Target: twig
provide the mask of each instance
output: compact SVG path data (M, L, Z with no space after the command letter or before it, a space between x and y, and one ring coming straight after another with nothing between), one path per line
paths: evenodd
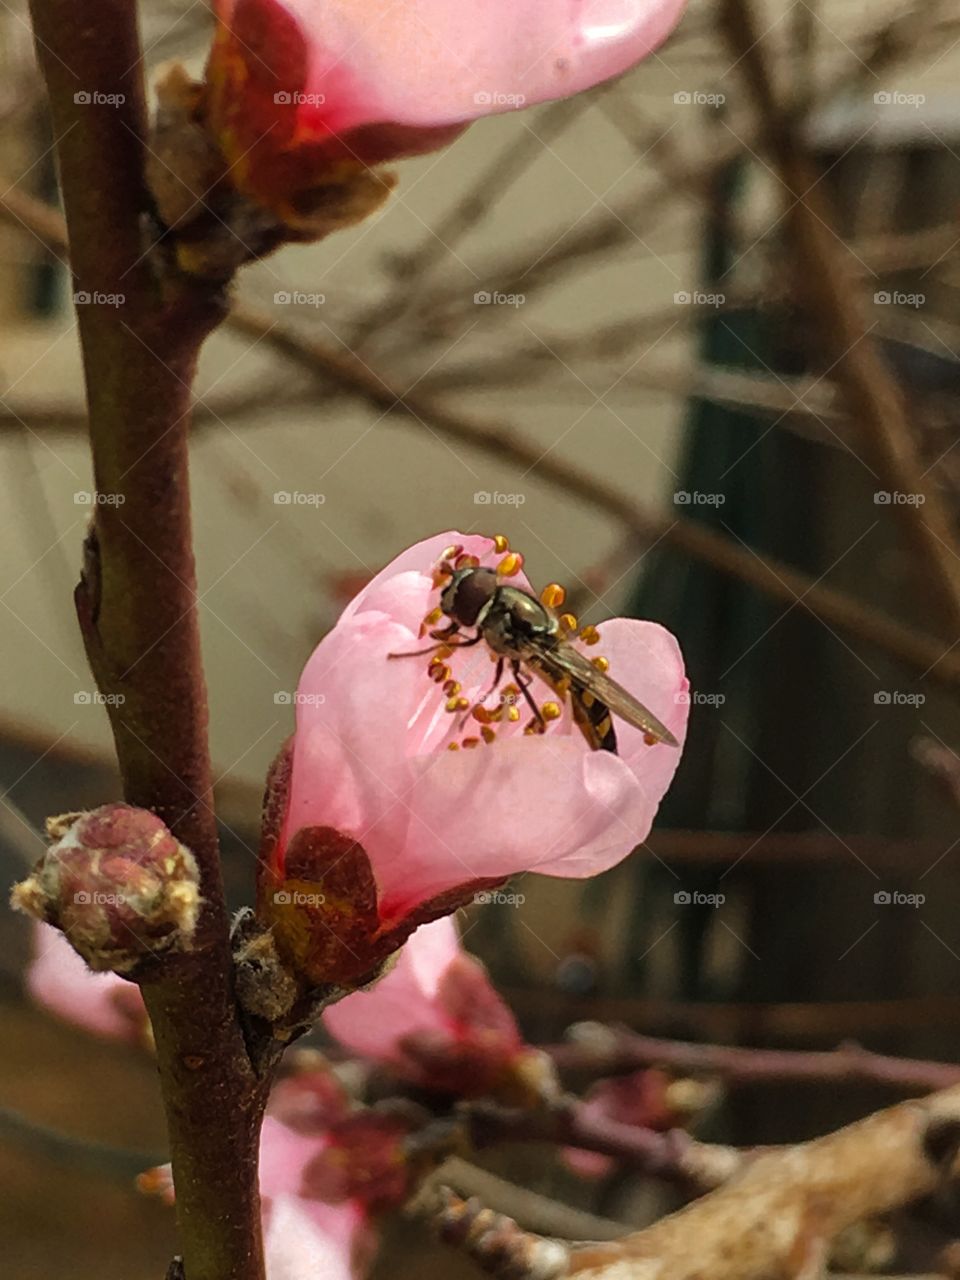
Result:
M825 1261L829 1244L843 1229L930 1194L958 1172L957 1146L960 1139L960 1086L918 1101L905 1102L813 1142L771 1151L754 1159L736 1179L655 1224L619 1241L573 1250L568 1274L582 1280L650 1280L657 1275L683 1280L710 1275L715 1280L768 1280L770 1276L813 1275L817 1257Z
M623 1164L651 1176L703 1189L719 1186L744 1166L746 1155L733 1147L698 1142L683 1130L659 1132L641 1126L627 1124L596 1114L572 1097L535 1110L515 1110L484 1102L465 1104L461 1109L471 1145L478 1150L512 1141L561 1143L614 1157Z
M433 1176L434 1180L449 1185L463 1197L475 1197L497 1212L507 1212L526 1230L564 1239L581 1241L619 1238L631 1229L627 1225L566 1205L504 1179L458 1157L451 1157Z
M897 507L908 534L930 573L949 636L960 632L960 557L955 550L952 527L937 491L928 486L916 450L902 393L871 339L853 277L832 226L834 220L816 170L799 145L792 120L773 87L762 38L748 0L720 0L719 25L753 95L769 149L788 201L786 219L794 245L798 296L805 300L825 351L833 363L833 375L846 400L850 417L860 426L864 446L870 451L887 487L919 498L923 501Z
M204 904L194 952L145 971L141 987L152 1020L177 1193L178 1224L189 1280L264 1280L256 1165L265 1088L251 1067L232 987L232 968L211 789L206 696L201 664L190 522L187 452L191 386L200 345L223 315L223 300L197 284L157 280L141 231L150 206L143 179L146 114L136 8L127 0L32 0L31 9L41 66L49 93L76 288L123 298L121 305L78 308L97 491L123 498L95 508L76 605L87 651L100 691L125 697L108 701L126 800L157 812L198 859ZM93 91L113 97L113 105L88 104Z
M568 1070L586 1069L605 1075L659 1065L680 1073L703 1074L719 1077L730 1089L765 1084L796 1083L839 1084L873 1084L909 1092L925 1093L960 1083L960 1067L950 1064L877 1055L854 1044L826 1052L789 1051L681 1042L636 1034L626 1029L587 1023L570 1028L571 1043L545 1047L560 1069Z

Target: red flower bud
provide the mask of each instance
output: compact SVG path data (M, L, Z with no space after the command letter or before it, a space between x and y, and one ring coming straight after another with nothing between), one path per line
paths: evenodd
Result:
M13 888L11 905L60 929L92 969L130 972L141 960L175 947L188 949L195 929L200 904L198 867L191 852L178 842L155 813L114 802L89 812L65 814L48 820L47 830L52 842L28 878Z

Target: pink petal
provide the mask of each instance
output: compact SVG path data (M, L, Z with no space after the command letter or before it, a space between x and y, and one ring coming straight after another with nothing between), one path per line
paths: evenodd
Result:
M448 0L285 0L220 0L220 16L250 29L250 10L282 8L299 30L306 70L305 82L286 87L319 96L319 102L301 111L301 129L339 133L367 124L389 123L431 127L454 124L575 93L625 71L654 49L676 25L684 7L683 0L486 0L481 4L454 3ZM254 49L256 56L271 65L270 47Z
M409 785L406 755L409 722L419 693L412 678L420 663L388 660L388 653L405 651L416 643L416 636L381 613L365 612L340 623L320 642L307 664L298 687L297 720L289 805L285 831L287 840L301 827L328 826L352 836L366 846L369 828L381 825L381 857L398 856L403 843L408 812L401 801Z
M452 917L444 917L432 923L422 926L410 937L391 971L370 989L350 995L329 1008L323 1015L324 1027L352 1052L379 1061L397 1061L400 1057L399 1042L411 1033L427 1031L449 1031L450 1017L435 1000L446 967L461 953L456 928Z
M267 1211L264 1244L267 1280L307 1280L311 1277L321 1277L325 1280L355 1280L361 1272L355 1269L352 1260L355 1238L361 1226L357 1209L352 1205L330 1206L285 1193L274 1197Z
M148 1022L138 987L113 973L92 972L58 929L38 922L34 926L34 955L26 974L26 986L31 998L57 1016L99 1036L135 1043L142 1042Z

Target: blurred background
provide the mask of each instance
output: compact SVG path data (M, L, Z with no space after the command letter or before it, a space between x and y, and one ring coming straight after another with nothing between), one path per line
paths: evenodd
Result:
M463 925L534 1041L554 1041L581 1019L621 1023L656 1034L757 1045L828 1048L848 1039L885 1051L950 1059L960 1050L960 772L958 550L951 544L960 512L960 19L954 5L883 0L777 0L753 6L760 43L739 49L718 30L714 0L693 0L674 37L632 74L572 101L480 122L449 150L401 166L399 191L380 217L311 248L291 247L241 274L235 318L208 342L201 369L193 448L193 498L213 747L229 886L236 905L250 899L263 773L292 724L290 696L307 655L357 588L401 548L441 529L507 533L536 586L561 581L586 622L625 612L660 620L680 637L694 690L689 745L653 836L630 862L588 884L523 877L521 905L488 906ZM22 3L0 7L0 518L5 550L0 586L0 860L8 883L37 852L44 815L103 802L118 795L107 720L87 670L71 602L92 495L71 279L37 212L58 202L51 136ZM56 1024L21 995L30 930L3 915L0 1226L14 1277L158 1276L172 1250L172 1214L132 1190L132 1173L163 1155L163 1129L148 1059ZM872 1092L793 1089L726 1098L708 1117L709 1134L744 1143L795 1139L840 1123L885 1099ZM645 1221L652 1192L631 1176L582 1185L541 1154L510 1163L510 1177L622 1221ZM141 7L151 73L172 57L200 69L211 26L204 3L146 1ZM791 117L790 145L811 168L806 239L754 74L758 64ZM420 1234L389 1274L432 1266ZM470 1274L469 1264L439 1253L436 1274Z

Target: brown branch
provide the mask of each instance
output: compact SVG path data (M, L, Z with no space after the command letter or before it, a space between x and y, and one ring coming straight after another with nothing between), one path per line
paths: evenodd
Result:
M845 1084L872 1084L910 1092L923 1093L960 1084L960 1067L950 1064L877 1055L853 1044L826 1052L789 1051L682 1042L640 1035L623 1028L587 1023L571 1029L572 1043L545 1047L559 1068L566 1070L588 1070L592 1073L611 1074L656 1066L668 1068L679 1073L702 1074L718 1077L731 1089L763 1084L812 1083L828 1085Z
M621 1240L572 1250L568 1274L582 1280L646 1280L657 1275L686 1280L709 1275L717 1280L769 1280L770 1276L818 1275L831 1242L844 1229L930 1194L958 1172L957 1146L960 1139L960 1086L918 1101L910 1101L878 1113L816 1141L770 1151L751 1161L737 1178L668 1217Z
M264 1280L256 1161L264 1089L251 1067L233 994L227 916L222 888L207 739L207 704L200 654L186 459L191 386L200 345L224 313L222 300L196 284L158 281L141 232L150 207L143 179L146 113L136 7L127 0L32 0L31 9L40 63L49 93L76 290L121 297L119 305L88 305L77 308L97 490L119 501L97 506L87 540L85 568L75 599L88 656L101 692L125 695L110 711L125 798L157 813L198 858L204 907L193 954L153 965L140 984L153 1026L177 1192L177 1214L188 1280ZM91 94L114 96L114 102L88 100Z
M641 1126L627 1124L594 1113L576 1098L567 1097L554 1104L533 1110L507 1109L491 1103L481 1102L464 1105L461 1112L472 1148L482 1150L508 1142L544 1142L574 1146L615 1158L622 1164L651 1176L699 1188L711 1188L722 1184L743 1166L746 1154L730 1146L700 1143L683 1130L659 1132Z
M922 505L907 502L896 508L934 586L947 632L951 637L960 630L960 557L954 549L952 526L938 492L928 486L919 460L901 389L876 349L863 313L862 297L834 226L835 221L817 170L799 144L793 119L775 91L765 53L765 44L748 0L719 0L719 25L754 98L767 146L785 190L786 221L793 244L798 297L804 301L853 421L859 423L864 447L872 457L886 488L921 497Z

